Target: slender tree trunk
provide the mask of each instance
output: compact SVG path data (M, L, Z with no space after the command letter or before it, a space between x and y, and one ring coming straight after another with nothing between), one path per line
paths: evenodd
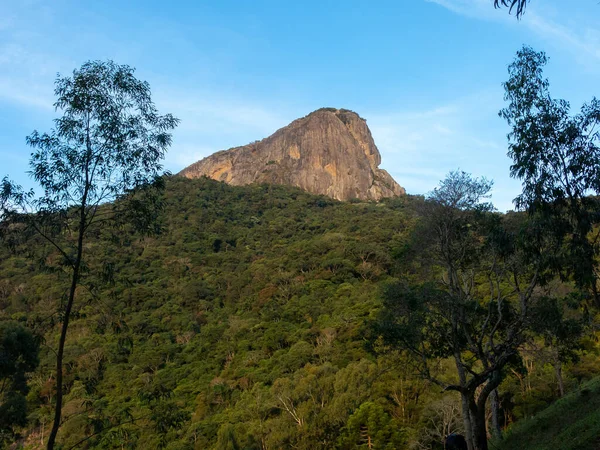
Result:
M564 380L563 381L562 370L562 364L560 361L556 361L554 365L556 375L558 383L560 395L560 397L564 397L565 393Z
M53 450L57 434L60 426L61 419L63 392L63 361L64 349L71 311L73 306L76 290L79 280L83 250L83 243L86 225L86 207L89 184L86 183L81 206L78 235L77 254L73 267L73 271L68 301L65 309L58 350L57 354L56 367L57 372L56 377L56 389L57 393L53 426L48 439L47 450ZM86 180L88 174L86 170Z
M56 364L56 400L54 420L52 429L48 439L47 450L53 450L61 419L62 402L63 394L63 362L64 348L70 316L74 300L76 288L78 283L81 262L83 230L80 231L78 254L73 270L68 302L66 306L58 348Z
M55 408L55 413L53 426L48 441L47 450L53 450L57 434L60 426L62 409L63 387L63 361L64 349L70 316L74 301L76 289L79 281L83 250L83 243L88 219L86 211L88 197L92 183L93 174L90 176L90 167L92 156L92 147L90 133L90 115L88 111L87 117L86 142L87 152L85 166L85 183L80 207L78 237L77 246L77 255L73 267L73 271L69 296L65 311L59 342L59 348L57 354L57 377L56 384L57 396Z
M492 415L492 431L496 439L502 439L502 430L500 425L499 402L499 397L498 390L494 389L490 395L490 403Z

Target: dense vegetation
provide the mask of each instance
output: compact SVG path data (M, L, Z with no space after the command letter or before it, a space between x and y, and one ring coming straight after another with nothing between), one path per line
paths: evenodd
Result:
M264 449L287 448L439 448L447 433L463 432L470 450L487 450L490 433L499 441L509 424L528 417L598 373L597 317L600 246L600 103L594 98L573 116L567 101L553 98L543 72L547 56L524 46L510 66L505 91L506 107L499 113L512 128L507 138L512 176L522 181L522 193L514 200L521 212L500 214L487 201L493 183L459 171L450 173L427 197L404 197L377 203L341 202L280 186L232 187L206 179L193 181L158 175L176 118L156 115L147 84L133 79L132 69L110 63L87 63L70 78L57 78L57 105L65 114L49 134L32 133L32 175L45 194L37 199L4 177L0 191L0 443L36 448L77 448ZM574 443L580 448L592 447L594 413L564 432L586 429ZM552 409L532 421L546 427ZM520 433L516 427L506 445ZM595 383L581 392L595 392ZM573 397L562 406L573 408Z
M423 200L413 196L379 203L343 203L280 186L231 187L214 181L171 178L167 182L160 234L148 238L125 226L106 228L89 238L87 263L73 316L71 340L66 345L64 421L57 439L65 450L79 443L79 448L333 448L402 448L437 448L445 434L461 429L459 397L421 379L403 352L379 353L366 340L382 306L382 294L390 283L423 275L414 269L415 233ZM31 374L28 385L29 426L23 430L25 447L40 448L52 416L54 347L58 338L60 319L55 314L69 284L57 251L40 239L0 249L0 298L3 318L24 323L45 339L39 367ZM504 425L538 411L560 395L550 347L533 337L523 349L524 367L512 369L499 391ZM585 338L574 352L576 357L563 368L565 390L570 390L597 372L597 350L594 341ZM441 358L437 366L440 376L453 381L450 363Z
M524 420L513 427L502 442L497 442L495 448L510 450L538 450L551 449L572 450L584 450L597 448L600 441L600 379L595 379L557 402L539 414L532 418Z

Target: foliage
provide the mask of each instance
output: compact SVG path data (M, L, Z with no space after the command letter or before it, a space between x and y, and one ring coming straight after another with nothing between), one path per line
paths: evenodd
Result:
M15 427L25 426L27 422L27 408L25 395L28 391L26 375L37 367L38 363L39 342L27 328L14 321L1 321L0 327L0 445L7 439L15 439Z
M596 379L585 384L564 398L558 401L532 418L524 420L511 427L503 440L494 443L494 448L510 450L542 450L556 448L567 450L584 450L597 448L600 431L600 379Z
M521 180L523 185L523 192L515 200L517 207L526 210L535 219L536 227L552 239L553 269L564 277L572 275L579 286L588 289L593 293L596 304L600 306L600 297L596 286L598 277L596 262L598 251L598 231L594 226L600 222L600 204L594 194L600 193L600 136L596 128L600 120L600 102L596 99L582 106L580 113L572 116L568 101L553 98L550 94L548 80L543 77L543 70L548 61L544 52L537 52L529 47L523 47L509 67L509 79L505 84L505 98L509 104L499 113L512 128L509 136L509 155L512 159L511 176Z
M65 346L65 421L57 439L67 448L86 438L88 448L103 448L116 441L125 446L204 448L235 445L245 448L282 448L292 445L302 448L332 448L351 414L366 401L377 401L388 415L407 429L416 425L421 404L430 394L424 383L399 370L402 359L374 358L364 349L363 323L379 309L378 287L396 270L393 254L401 254L413 226L410 198L382 204L344 204L286 187L269 186L230 187L212 180L167 179L159 222L163 233L148 237L130 225L109 225L88 235L85 283L94 290L81 290L73 311L72 337ZM47 313L57 308L70 281L58 271L62 263L55 248L36 238L11 249L3 247L0 265L6 296L2 298L4 317L20 314L50 341L56 339L58 320ZM48 377L53 354L44 348L41 366L32 378L29 398L34 410L30 430L38 430L45 423L55 395Z
M65 346L65 420L58 437L66 449L85 438L85 448L156 448L201 449L234 447L252 449L301 448L328 449L342 444L349 420L365 402L379 405L403 440L396 448L411 447L446 419L435 417L430 410L452 394L441 395L439 388L420 378L407 355L400 352L373 354L365 345L368 325L380 312L386 288L403 280L416 289L437 272L420 264L416 253L428 254L428 246L418 246L424 204L420 197L404 197L379 203L341 203L283 186L233 187L207 179L191 180L167 177L158 224L163 232L149 237L130 224L108 226L89 235L85 284L94 290L82 289L74 309L70 339ZM0 246L0 318L22 318L51 343L57 338L60 322L51 312L59 307L70 280L60 273L61 261L57 250L38 237L10 248ZM541 408L559 396L552 368L536 358L524 374L524 390L515 374L501 384L504 411L513 421ZM30 423L26 429L25 447L34 448L47 435L55 393L51 377L54 354L43 346L40 366L29 378ZM598 371L596 346L590 340L577 351L581 359L564 364L565 385L568 392ZM450 384L455 366L447 359L434 359L431 373Z
M517 18L521 17L524 13L527 5L528 0L494 0L494 8L504 7L508 7L511 14L514 8Z
M365 402L350 416L341 439L340 444L341 448L371 449L378 450L391 450L399 448L404 444L402 436L398 430L397 424L394 424L381 406L371 402Z
M33 192L24 192L4 177L0 193L1 217L13 227L1 226L5 241L12 242L14 224L21 223L43 238L59 252L58 257L62 260L60 269L69 271L71 280L66 304L58 310L63 318L56 359L56 400L54 425L47 446L52 450L61 420L63 392L63 358L67 331L76 294L86 270L84 251L88 235L109 222L133 218L138 226L149 229L155 214L156 198L152 188L160 186L161 161L171 142L171 131L179 121L170 115L160 116L151 100L149 85L136 79L132 68L108 62L91 61L86 63L71 76L57 78L55 83L56 107L63 115L55 120L55 128L48 133L39 134L36 130L27 139L27 143L35 149L30 160L31 175L44 193L37 199Z
M429 197L423 207L422 236L415 244L422 252L417 258L417 265L430 268L421 286L403 280L389 284L384 291L384 306L376 327L387 343L394 347L406 350L413 356L415 368L427 379L449 390L457 391L461 394L465 434L477 449L487 449L485 415L487 399L500 383L506 367L518 360L518 351L526 336L528 312L538 277L539 268L522 260L517 237L508 230L503 217L492 212L492 205L483 202L492 185L485 180L474 179L463 172L452 172ZM431 372L438 359L452 357L456 366L456 378L450 382L440 379Z

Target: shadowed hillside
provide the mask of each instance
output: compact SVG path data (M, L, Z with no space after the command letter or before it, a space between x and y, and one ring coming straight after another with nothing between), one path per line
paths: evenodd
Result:
M490 447L501 450L549 450L553 449L570 450L594 450L600 448L600 379L597 378L585 384L579 389L552 405L532 418L523 420L512 427L503 442L496 442Z

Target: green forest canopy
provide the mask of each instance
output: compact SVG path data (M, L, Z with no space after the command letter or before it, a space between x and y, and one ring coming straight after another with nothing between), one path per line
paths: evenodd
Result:
M595 313L598 309L598 205L600 158L597 133L600 105L595 98L573 116L567 101L552 98L543 75L546 55L524 46L509 68L509 79L504 85L508 106L500 112L512 128L508 141L512 175L524 183L517 203L523 212L500 214L486 201L492 183L453 171L427 198L406 196L377 203L336 201L288 187L263 185L233 187L206 179L160 178L167 190L149 204L160 215L151 235L130 221L110 221L97 228L85 227L87 240L78 239L78 254L86 247L79 277L71 277L71 257L62 249L74 239L72 224L78 206L24 215L16 211L0 224L4 245L0 250L0 293L4 363L2 416L18 408L20 420L0 423L1 439L34 448L43 445L61 381L51 370L60 324L65 322L65 294L74 305L71 337L65 348L62 390L65 400L59 438L62 448L376 448L436 448L450 432L463 432L476 450L488 449L488 429L498 435L510 424L534 413L599 372ZM65 225L48 239L28 222L55 216ZM93 206L93 217L100 217L137 199L136 194ZM28 337L32 352L14 345L16 335ZM5 180L1 199L14 192Z
M444 432L460 430L458 398L420 379L402 352L386 353L367 344L370 324L381 308L381 288L402 277L417 282L428 273L407 263L416 250L412 241L422 198L404 197L379 203L342 203L282 186L233 187L206 179L190 180L171 178L167 184L161 234L149 239L123 228L102 230L90 240L88 270L74 316L71 342L67 344L65 421L57 439L67 449L84 439L83 448L313 448L347 447L349 439L355 439L357 448L368 438L390 437L398 449L413 444L432 445L441 443ZM28 428L22 431L27 445L33 446L49 422L53 397L51 348L57 340L58 319L54 314L68 281L61 275L59 259L51 247L17 244L17 255L2 248L0 292L3 318L21 321L45 337L40 366L30 377L28 400L31 413ZM541 340L533 340L523 353L524 368L515 367L501 388L501 406L507 423L537 412L560 394L550 353ZM577 362L565 366L565 383L569 389L598 372L597 347L591 340L583 340ZM452 377L447 361L439 360L440 376Z

